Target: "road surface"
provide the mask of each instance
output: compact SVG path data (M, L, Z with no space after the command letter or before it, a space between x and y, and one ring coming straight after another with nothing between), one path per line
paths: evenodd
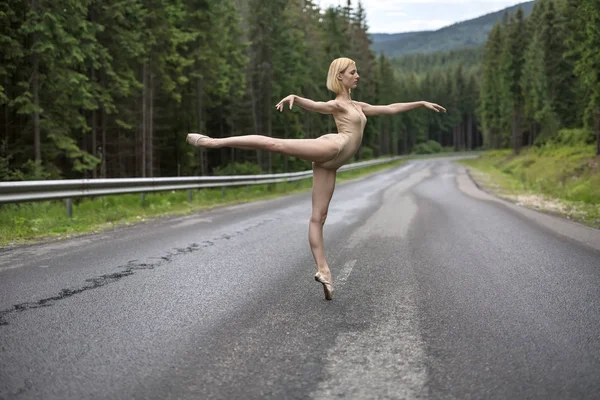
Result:
M368 177L337 185L325 229L326 248L336 287L334 301L324 301L322 288L312 277L315 271L307 240L310 193L202 212L189 216L166 219L71 240L0 251L0 399L321 399L484 399L597 399L600 395L600 232L499 201L477 189L462 167L447 159L418 160Z

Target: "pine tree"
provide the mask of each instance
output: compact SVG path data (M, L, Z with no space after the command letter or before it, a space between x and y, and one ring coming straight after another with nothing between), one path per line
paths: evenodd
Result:
M525 128L528 134L528 145L533 144L539 131L540 121L539 116L546 100L546 83L543 64L543 54L541 44L541 22L544 11L544 2L537 2L534 6L532 13L527 22L527 29L529 40L525 53L525 60L521 82L524 98L523 108Z
M485 45L482 70L482 84L480 94L480 117L482 124L484 136L484 142L487 147L499 147L502 145L501 138L501 131L502 127L501 118L502 112L503 82L501 70L502 50L504 46L504 39L503 30L500 25L496 25L490 33L488 40Z
M575 93L577 85L573 71L574 67L564 56L567 50L567 40L570 21L567 20L559 3L549 0L543 20L541 36L544 53L545 74L548 80L549 99L553 110L563 126L574 128L577 123L577 101Z
M582 77L585 83L591 92L590 100L586 109L586 125L591 129L596 131L596 135L597 147L596 154L600 156L600 52L597 50L600 49L600 3L595 0L582 0L580 7L581 15L585 25L582 27L584 32L583 36L583 40L580 45L582 58L577 63L575 72Z
M514 152L518 154L522 145L522 129L521 125L523 112L523 105L524 99L521 84L521 78L523 71L526 37L526 33L522 9L519 8L507 27L507 37L504 50L504 55L505 61L504 72L505 84L508 91L511 108L512 141Z

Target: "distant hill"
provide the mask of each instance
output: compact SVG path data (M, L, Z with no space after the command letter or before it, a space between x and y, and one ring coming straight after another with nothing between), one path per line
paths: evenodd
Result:
M532 13L534 1L529 1L492 13L470 20L454 24L435 31L426 31L391 34L383 34L377 33L371 34L372 46L376 53L382 52L391 57L409 54L422 53L444 52L457 49L482 45L486 42L488 34L496 23L502 20L504 13L507 12L512 15L521 7L527 17Z

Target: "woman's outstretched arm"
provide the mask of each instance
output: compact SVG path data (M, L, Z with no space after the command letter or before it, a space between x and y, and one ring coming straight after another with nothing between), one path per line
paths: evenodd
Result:
M374 106L367 103L361 102L357 102L362 108L363 112L366 116L383 115L391 115L412 110L421 107L425 107L434 111L439 112L441 111L446 112L445 108L437 104L424 101L418 101L420 102L404 103L396 103L388 105L378 106Z
M280 112L283 111L283 107L285 103L289 103L290 110L294 104L298 104L303 108L310 111L318 112L322 114L332 114L339 111L343 111L343 107L335 100L331 100L327 102L318 102L292 94L286 97L279 102L276 107Z

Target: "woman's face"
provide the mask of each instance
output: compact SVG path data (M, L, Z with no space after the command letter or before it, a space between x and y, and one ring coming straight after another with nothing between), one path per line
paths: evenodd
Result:
M340 78L344 87L347 89L353 89L357 87L359 76L357 69L355 64L351 64L346 70L338 75Z

